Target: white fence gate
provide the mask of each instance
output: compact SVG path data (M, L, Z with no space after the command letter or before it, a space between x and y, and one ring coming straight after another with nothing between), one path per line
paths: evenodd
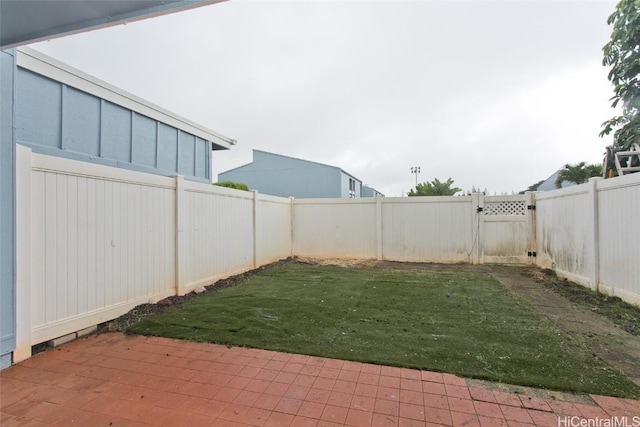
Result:
M496 196L479 197L479 209L477 210L479 227L478 232L479 245L481 249L480 258L480 263L533 263L535 255L535 206L532 192L524 195Z

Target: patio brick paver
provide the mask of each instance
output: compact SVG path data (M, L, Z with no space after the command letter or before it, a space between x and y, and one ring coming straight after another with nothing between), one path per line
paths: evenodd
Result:
M418 426L558 426L559 417L575 417L573 423L625 417L630 424L640 419L640 401L593 395L579 403L486 389L453 375L268 351L189 342L155 337L129 336L117 332L89 336L43 353L0 372L0 422L1 426L50 425L132 426L137 425L178 426Z

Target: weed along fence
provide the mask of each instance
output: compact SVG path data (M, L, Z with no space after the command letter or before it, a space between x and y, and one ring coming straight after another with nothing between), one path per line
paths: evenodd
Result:
M586 184L552 192L510 196L485 196L481 194L453 197L337 199L289 199L235 190L185 180L179 176L170 178L32 153L29 148L17 146L16 173L16 345L14 363L30 356L32 345L74 333L120 316L137 305L188 292L197 287L292 255L322 258L348 258L422 262L515 263L539 263L581 283L613 294L640 305L640 221L640 174Z

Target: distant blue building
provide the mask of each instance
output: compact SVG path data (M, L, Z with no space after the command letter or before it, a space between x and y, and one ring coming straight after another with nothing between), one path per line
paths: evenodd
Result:
M309 198L352 198L384 196L374 189L362 185L362 181L338 167L258 150L253 150L253 162L218 174L218 181L230 181L244 183L251 189L255 189L261 193L284 197Z
M385 197L384 194L380 193L380 192L373 188L368 186L366 184L362 186L361 191L361 197Z

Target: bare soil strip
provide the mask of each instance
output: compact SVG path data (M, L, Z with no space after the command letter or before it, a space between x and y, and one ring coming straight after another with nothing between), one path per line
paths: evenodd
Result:
M523 267L492 265L485 265L486 271L506 287L527 300L540 313L555 323L557 327L568 332L577 340L584 343L594 354L622 372L634 383L640 386L640 338L625 331L603 316L593 312L588 308L570 301L564 297L546 288L534 279L534 274L523 274ZM533 270L538 270L534 267L529 268Z

